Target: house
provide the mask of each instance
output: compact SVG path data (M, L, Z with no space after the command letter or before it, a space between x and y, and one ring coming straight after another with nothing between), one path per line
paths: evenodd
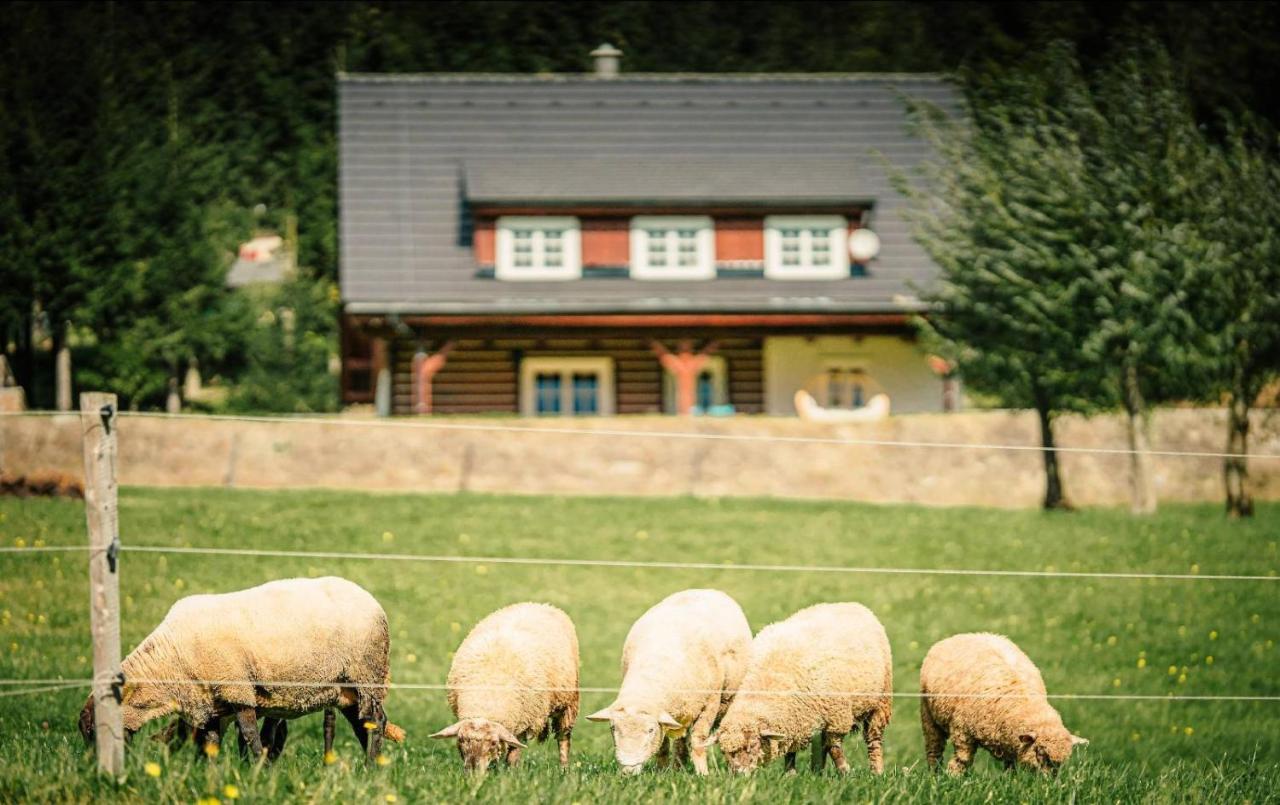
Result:
M347 403L376 402L382 413L512 413L567 416L674 412L794 414L794 393L804 388L825 408L857 408L880 391L890 396L894 412L939 411L954 396L913 339L910 317L924 309L917 295L937 270L912 237L902 214L906 200L891 187L883 162L909 166L927 154L924 143L908 135L903 95L955 106L955 89L937 76L878 74L619 74L616 51L596 50L597 70L587 74L341 74L339 81L340 201L343 391Z

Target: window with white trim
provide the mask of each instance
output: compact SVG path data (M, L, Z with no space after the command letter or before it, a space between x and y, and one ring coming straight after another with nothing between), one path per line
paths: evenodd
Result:
M613 392L613 360L606 357L532 357L521 361L520 413L527 416L578 416L611 415L614 409Z
M709 357L696 378L694 399L695 413L706 413L712 408L729 404L729 398L727 374L727 362L723 356L714 355ZM663 410L667 413L677 413L677 383L675 377L669 372L663 371Z
M497 219L497 243L495 275L500 280L554 280L575 279L581 276L580 251L581 245L580 224L577 218L566 216L505 216Z
M774 279L836 279L849 276L849 257L845 242L848 220L842 216L827 215L823 216L768 216L765 220L765 276Z
M823 373L819 379L816 397L822 406L831 409L858 409L864 407L874 395L885 392L883 388L870 373L865 362L859 361L826 361Z
M715 277L714 228L710 216L637 216L631 220L631 276L640 279L710 279Z

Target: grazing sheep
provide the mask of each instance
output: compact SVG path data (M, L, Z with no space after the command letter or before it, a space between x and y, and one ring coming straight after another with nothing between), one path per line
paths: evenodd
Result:
M623 682L615 702L587 718L611 723L616 758L625 774L636 774L656 752L662 765L671 763L671 740L676 741L675 754L679 759L690 758L698 775L707 773L707 744L714 725L729 706L745 672L751 641L751 629L739 604L722 591L694 589L673 594L647 611L631 628L624 645L622 661Z
M448 702L458 721L430 737L445 739L455 738L465 769L482 774L493 760L505 759L509 766L517 765L524 742L535 736L544 741L553 729L558 740L560 767L568 767L572 729L579 710L579 651L574 623L562 610L546 604L520 603L493 612L473 627L456 652L447 678Z
M350 722L371 761L379 755L383 736L400 741L404 732L386 721L383 705L389 681L389 639L385 612L370 594L349 580L331 578L279 580L234 593L190 596L175 603L159 626L123 660L122 704L124 729L129 736L154 719L176 712L195 730L198 751L220 740L224 720L233 718L254 757L264 754L263 737L256 726L259 715L266 715L267 744L277 754L285 739L282 720L336 706ZM80 727L87 741L93 740L94 706L92 695L81 712ZM326 714L326 753L332 748L332 712ZM271 682L305 683L274 686Z
M872 770L878 774L883 771L882 736L892 714L892 662L889 642L883 627L871 611L856 602L814 605L760 631L752 645L749 666L738 694L724 718L716 739L733 770L746 773L782 754L789 772L794 771L797 751L813 739L812 768L820 771L828 753L841 774L850 769L841 745L843 737L861 724Z
M936 769L949 736L956 750L946 770L960 775L970 768L976 748L983 747L1010 768L1018 764L1043 771L1054 771L1069 758L1074 747L1089 742L1070 733L1056 710L1049 704L1043 679L1036 665L1009 638L989 633L959 634L936 643L927 654L921 668L921 719L929 767Z

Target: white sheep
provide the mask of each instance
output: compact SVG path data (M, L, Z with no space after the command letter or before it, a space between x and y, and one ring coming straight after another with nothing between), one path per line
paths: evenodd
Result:
M637 773L656 752L662 764L671 763L671 740L676 740L675 756L690 758L697 774L707 774L707 744L712 729L731 702L743 676L751 641L751 629L739 604L722 591L694 589L673 594L647 611L632 627L623 646L621 689L614 703L587 718L611 723L617 761L627 775Z
M1041 673L1027 655L1005 636L984 633L954 635L935 644L926 655L921 668L921 720L929 766L936 770L949 736L956 750L947 768L950 773L962 774L970 767L977 747L984 748L1010 768L1018 764L1044 771L1055 770L1070 757L1073 748L1089 741L1069 733L1056 709L1050 705Z
M456 740L466 770L483 773L492 761L504 759L510 767L518 763L523 742L535 737L544 741L553 730L558 740L561 768L568 767L572 729L579 710L579 651L574 623L562 610L546 604L520 603L497 610L475 625L456 652L447 678L448 700L457 722L430 737Z
M794 772L796 752L813 739L812 767L818 771L829 754L841 774L850 769L841 745L844 736L861 725L872 770L877 774L883 771L882 738L892 713L892 658L886 631L871 611L857 602L814 605L762 630L753 642L747 671L738 694L724 718L716 739L733 770L746 773L782 754L789 772Z
M395 741L403 738L403 731L387 722L383 707L389 681L389 636L385 611L367 591L347 579L329 578L279 580L234 593L189 596L175 603L161 623L123 661L122 709L125 732L130 735L152 720L175 712L196 731L198 751L220 739L224 719L233 718L255 758L265 752L256 719L265 715L270 722L337 707L351 724L371 761L379 755L384 734ZM80 727L87 741L93 739L94 701L91 695L80 716ZM332 748L332 714L326 711L326 755ZM267 743L283 742L282 732Z

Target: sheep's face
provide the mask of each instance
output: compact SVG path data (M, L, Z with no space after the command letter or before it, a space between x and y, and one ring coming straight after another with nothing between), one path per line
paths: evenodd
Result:
M134 684L126 683L122 692L121 709L126 736L130 736L148 722L179 710L179 705L167 692L149 684Z
M625 775L638 774L645 764L660 748L669 731L682 731L682 725L667 712L623 706L609 708L587 717L591 721L609 721L615 746L615 756Z
M758 730L722 730L717 739L727 763L732 771L739 774L748 774L768 761L768 740L763 738Z
M481 774L487 770L491 763L500 762L507 757L510 751L524 746L508 728L499 723L485 719L465 719L430 736L442 739L453 738L457 740L457 748L465 769L469 772Z
M130 737L151 720L175 712L179 709L179 704L161 691L151 686L126 684L123 690L121 708L126 737ZM80 732L87 744L92 744L96 736L96 709L92 693L80 713L78 724Z
M1087 744L1087 740L1074 735L1064 728L1053 728L1037 731L1026 731L1019 737L1020 743L1018 762L1023 766L1047 773L1055 773L1070 757L1075 746Z

